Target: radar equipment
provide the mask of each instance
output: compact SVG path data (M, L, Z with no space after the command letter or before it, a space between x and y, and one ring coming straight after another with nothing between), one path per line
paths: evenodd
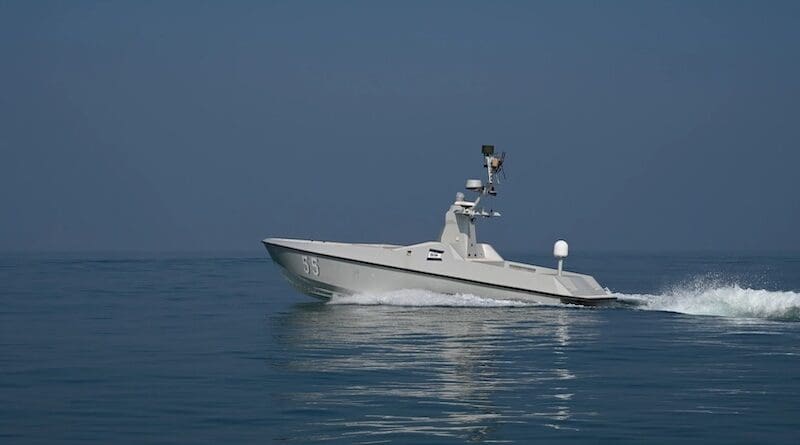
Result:
M562 277L563 265L563 261L568 255L568 244L564 239L560 239L555 242L554 247L553 253L554 257L558 260L558 275Z
M467 179L465 186L467 190L477 193L477 197L472 201L465 201L462 195L456 199L446 216L446 224L440 237L440 242L451 245L457 252L470 259L482 259L486 257L485 246L477 242L476 225L476 217L500 217L500 213L493 210L487 210L479 204L485 195L496 196L497 192L495 186L498 182L497 174L503 169L504 155L496 156L493 145L483 145L481 151L484 158L484 166L487 170L487 179L485 183L478 179Z

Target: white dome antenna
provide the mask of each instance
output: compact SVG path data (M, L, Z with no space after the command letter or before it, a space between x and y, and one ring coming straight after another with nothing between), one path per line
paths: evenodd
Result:
M558 275L561 276L563 268L563 259L567 258L569 249L568 244L565 240L560 239L555 242L553 250L553 255L558 261Z
M479 179L468 179L466 182L465 189L481 193L483 189L483 184L481 180Z

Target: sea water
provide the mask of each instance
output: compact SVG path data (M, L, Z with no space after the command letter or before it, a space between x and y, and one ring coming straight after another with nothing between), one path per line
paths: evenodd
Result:
M735 254L581 254L567 260L567 269L592 273L621 300L607 308L525 304L473 295L446 295L411 289L377 295L355 295L324 302L294 292L264 253L219 255L158 254L74 254L6 255L0 258L0 443L421 443L798 443L800 439L800 256ZM512 259L547 264L553 259L522 254Z

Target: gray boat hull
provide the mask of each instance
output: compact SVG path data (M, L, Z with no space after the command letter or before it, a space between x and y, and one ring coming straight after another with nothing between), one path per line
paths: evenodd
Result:
M271 238L263 241L271 257L282 269L283 274L294 287L306 294L326 299L339 295L389 292L402 289L419 289L448 294L472 294L495 299L519 301L530 303L561 303L591 305L606 303L614 299L589 276L566 272L560 277L555 270L506 261L465 261L454 257L442 243L432 242L409 246L334 243L328 242ZM430 252L435 252L433 259Z

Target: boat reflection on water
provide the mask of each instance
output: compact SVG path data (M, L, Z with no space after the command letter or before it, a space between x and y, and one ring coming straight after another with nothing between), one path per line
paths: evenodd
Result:
M406 440L414 436L465 439L475 441L508 439L503 432L503 424L514 423L516 434L525 432L525 424L533 428L578 429L581 421L594 413L576 413L573 406L577 396L573 383L582 375L570 370L569 355L574 348L590 349L603 323L588 309L543 306L510 308L418 307L340 305L306 303L295 305L290 312L276 315L270 323L280 349L270 359L285 389L276 395L282 415L287 421L283 437L304 441L349 437L356 441Z

